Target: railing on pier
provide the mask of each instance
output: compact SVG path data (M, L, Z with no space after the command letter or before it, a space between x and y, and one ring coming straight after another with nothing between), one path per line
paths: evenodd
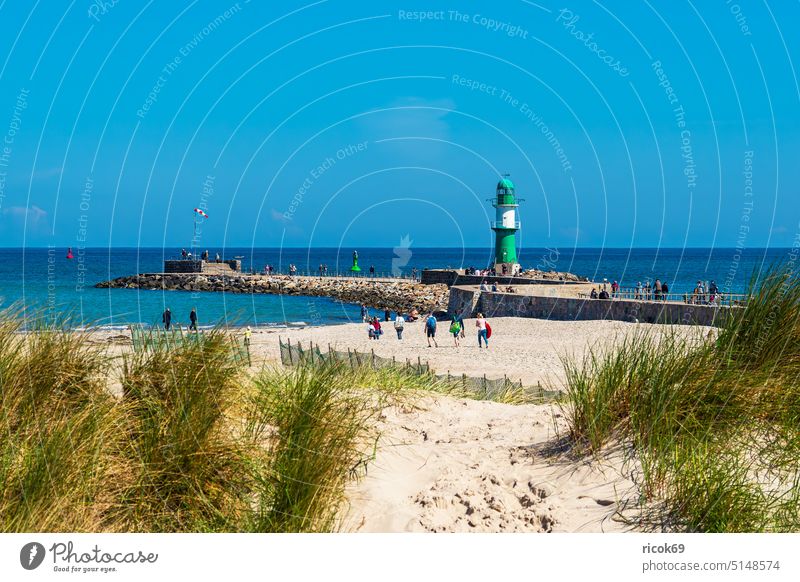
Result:
M501 379L493 379L485 377L472 377L465 374L453 375L449 371L445 374L436 374L427 361L423 362L419 356L416 361L409 359L401 361L394 357L387 358L376 355L372 349L368 354L349 349L345 352L333 350L329 344L325 351L311 341L306 348L300 343L292 343L290 339L285 343L279 338L281 364L288 366L293 366L303 363L315 365L331 361L341 362L353 369L364 367L375 369L391 367L403 370L410 374L430 377L431 380L440 382L451 388L480 399L489 399L512 390L518 390L524 393L525 401L553 401L562 398L563 392L546 390L540 385L534 386L523 386L522 381L513 381L506 376Z
M746 294L716 293L662 293L648 292L644 289L640 290L626 288L614 293L608 290L609 296L608 300L620 300L679 303L693 305L701 305L721 307L744 307L750 297ZM579 298L590 298L590 293L578 293Z

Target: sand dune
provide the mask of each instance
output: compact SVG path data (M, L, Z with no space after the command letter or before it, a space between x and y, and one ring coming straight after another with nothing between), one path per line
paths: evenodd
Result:
M637 498L638 490L622 473L621 455L614 455L602 460L576 461L549 449L565 431L565 423L557 408L541 405L516 406L487 402L432 397L421 400L418 409L393 407L386 410L380 423L383 433L376 458L369 466L366 476L349 488L348 497L351 505L342 525L345 531L372 532L560 532L592 531L618 532L630 529L617 513Z

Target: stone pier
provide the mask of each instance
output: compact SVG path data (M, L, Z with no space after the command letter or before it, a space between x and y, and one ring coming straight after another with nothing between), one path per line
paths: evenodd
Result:
M162 290L287 295L322 296L349 303L364 304L375 309L387 309L407 313L415 308L421 313L442 311L447 308L448 290L446 285L424 285L413 280L393 279L368 279L361 277L317 277L278 275L252 275L240 273L221 274L191 273L149 273L118 278L96 284L97 288L155 289Z

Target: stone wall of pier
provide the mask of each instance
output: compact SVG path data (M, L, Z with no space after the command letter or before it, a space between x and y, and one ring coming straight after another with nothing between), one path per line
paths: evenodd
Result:
M634 321L650 323L693 324L714 326L722 324L732 308L689 304L626 300L619 299L607 300L520 295L503 293L482 292L462 287L451 287L448 308L449 313L459 312L465 317L474 317L477 312L481 312L487 317L523 317L558 320L603 320Z
M190 259L178 259L174 260L164 260L164 273L214 273L241 272L241 260L237 259L227 260L219 262Z
M350 303L363 303L374 309L388 308L393 311L408 313L413 307L421 312L442 311L447 307L448 291L446 285L425 285L412 281L324 277L290 277L285 275L267 276L236 273L228 274L152 273L123 277L99 283L94 287L103 288L153 289L164 290L289 295L322 296Z

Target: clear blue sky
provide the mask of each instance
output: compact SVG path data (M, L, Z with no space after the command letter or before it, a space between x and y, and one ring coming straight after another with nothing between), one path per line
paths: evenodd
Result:
M491 246L488 203L500 173L510 172L521 197L522 243L527 246L790 246L800 231L800 2L738 1L477 2L358 2L339 0L308 2L115 2L51 1L0 2L0 245L121 246L189 245L193 207L203 204L209 216L202 229L202 246L395 246L406 235L418 246Z

